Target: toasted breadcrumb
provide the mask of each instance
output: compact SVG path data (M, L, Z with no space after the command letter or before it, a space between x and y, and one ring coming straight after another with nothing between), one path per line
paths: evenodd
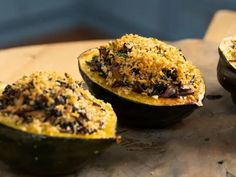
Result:
M129 92L134 92L150 96L157 99L160 98L175 98L179 97L192 96L198 99L199 95L198 91L200 86L203 82L200 72L190 61L186 60L182 52L175 47L167 44L166 43L154 38L148 38L132 34L126 34L120 38L110 42L107 44L99 48L99 55L92 58L87 64L92 72L98 72L100 76L106 80L106 84L112 87L118 87L124 93L129 94Z
M42 132L66 133L73 134L93 134L103 130L110 115L106 108L111 108L110 104L107 104L102 101L95 98L86 90L81 86L81 82L75 80L67 74L61 76L55 73L41 72L37 72L27 76L25 76L18 80L14 83L5 87L0 97L0 122L8 121L12 121L12 123L19 125L25 130L30 129L34 129L34 131L39 133Z

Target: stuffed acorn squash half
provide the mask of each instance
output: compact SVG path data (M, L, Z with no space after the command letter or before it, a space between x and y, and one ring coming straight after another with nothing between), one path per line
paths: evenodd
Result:
M147 38L132 34L128 34L97 48L91 49L83 53L78 57L79 69L82 76L88 86L90 91L97 97L111 103L118 117L118 121L127 125L145 127L163 127L184 118L196 109L197 107L202 106L202 101L205 91L205 86L200 71L187 60L185 58L180 50L173 46L167 44L154 38Z
M217 75L219 83L228 91L230 92L233 100L236 105L236 36L229 36L231 37L227 37L222 40L218 49L220 57L219 60L217 68Z
M80 82L75 80L66 73L64 77L55 73L39 72L21 78L14 83L6 86L1 92L0 99L0 159L14 169L19 170L25 173L31 173L39 175L51 175L69 173L76 170L89 159L104 151L108 147L116 140L116 116L110 104L105 103L93 97L87 90L83 89Z

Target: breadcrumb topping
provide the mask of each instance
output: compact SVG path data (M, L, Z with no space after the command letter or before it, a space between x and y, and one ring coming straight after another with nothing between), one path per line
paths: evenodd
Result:
M99 55L92 58L87 64L92 72L96 72L106 80L106 84L112 87L117 87L124 91L123 93L129 94L131 91L156 98L157 100L159 97L166 98L171 98L184 97L190 95L198 99L199 95L198 91L200 86L203 82L200 72L191 62L186 60L181 50L174 47L154 38L148 38L132 34L126 34L120 38L110 42L103 46L99 47Z
M18 80L14 83L6 86L0 97L0 109L1 117L0 122L6 121L2 119L10 119L15 124L20 125L24 125L24 127L33 128L38 132L51 130L57 133L82 134L93 134L103 130L110 115L107 109L107 107L111 108L110 104L107 104L102 101L95 98L86 90L82 87L82 83L73 79L72 77L65 73L65 75L61 76L55 73L41 72L37 72L27 76L25 76Z

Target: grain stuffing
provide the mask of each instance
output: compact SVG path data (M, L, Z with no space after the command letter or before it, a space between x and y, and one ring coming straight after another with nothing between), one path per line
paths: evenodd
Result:
M63 77L55 73L45 72L37 72L23 77L12 84L7 85L0 96L0 122L10 122L15 125L21 127L22 130L39 133L49 131L47 132L77 134L91 134L100 132L104 129L106 122L110 115L106 108L112 109L111 108L110 104L107 104L102 101L95 98L86 90L82 86L81 82L73 79L70 75L66 74Z
M199 96L198 90L203 81L201 77L200 72L191 62L186 59L180 49L178 49L159 40L154 38L147 38L132 34L126 34L120 38L110 42L109 43L98 48L99 52L99 56L94 56L91 60L86 62L92 72L96 72L101 77L105 79L108 86L115 88L119 88L126 91L124 93L128 94L132 92L156 98L176 98L189 96L196 97L197 100Z

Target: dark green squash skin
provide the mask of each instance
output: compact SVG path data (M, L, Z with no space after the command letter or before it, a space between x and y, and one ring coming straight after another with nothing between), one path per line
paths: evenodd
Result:
M103 88L97 84L92 81L81 68L79 63L79 69L82 77L88 86L89 90L96 98L101 99L107 102L111 103L112 106L118 118L118 124L124 125L132 127L151 128L163 128L167 126L177 122L185 118L193 112L199 106L195 105L190 105L168 106L154 106L140 103L125 99Z
M53 137L40 135L36 135L28 133L11 128L4 125L0 124L0 159L15 171L22 173L32 174L37 175L51 175L66 174L74 172L80 168L91 158L101 153L113 143L116 139L98 139L94 140L90 139L66 138L60 137Z
M236 69L231 65L230 64L225 57L223 53L220 49L218 49L220 57L219 60L217 68L217 77L219 82L222 86L225 89L229 92L231 93L232 99L235 104L236 104Z

